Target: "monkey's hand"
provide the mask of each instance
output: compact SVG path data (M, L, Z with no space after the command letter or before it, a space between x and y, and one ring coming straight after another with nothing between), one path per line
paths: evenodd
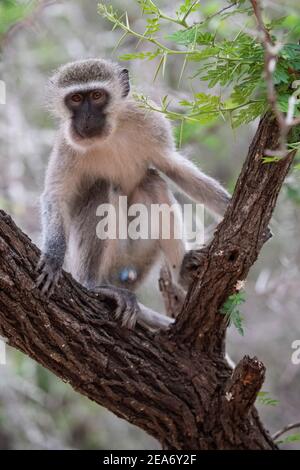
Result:
M47 298L50 298L61 275L62 269L62 262L58 257L52 256L44 252L41 256L37 266L36 271L38 274L36 285L40 289L42 294L47 296Z
M141 316L141 310L139 306L135 295L127 289L119 288L109 285L102 285L92 290L101 294L106 298L112 301L116 304L115 318L120 321L122 326L130 329L134 328L138 318Z

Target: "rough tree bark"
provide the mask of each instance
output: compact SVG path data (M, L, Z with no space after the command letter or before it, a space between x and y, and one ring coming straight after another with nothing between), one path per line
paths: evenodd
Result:
M0 212L0 333L10 345L20 350L53 372L79 392L107 408L120 417L140 427L159 440L166 449L276 449L276 446L261 423L254 406L255 399L264 379L265 366L255 358L244 357L233 372L224 358L226 320L218 311L226 298L235 291L237 281L244 279L264 243L269 237L268 225L282 184L294 157L293 152L277 163L267 164L261 163L265 148L275 148L278 143L278 128L271 116L265 116L260 123L236 186L232 201L209 246L187 258L184 267L193 280L183 307L173 328L168 333L153 333L139 326L133 331L122 330L113 319L114 304L86 290L65 273L51 300L47 302L35 287L35 268L40 252L4 212Z

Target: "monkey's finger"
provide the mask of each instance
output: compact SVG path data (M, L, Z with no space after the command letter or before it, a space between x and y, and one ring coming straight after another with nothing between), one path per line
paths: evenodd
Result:
M49 279L49 276L46 276L44 284L41 289L41 293L44 295L46 295L48 293L49 289L51 286L52 281L50 277Z
M124 313L121 324L122 324L122 327L125 327L129 329L134 329L137 319L137 311L135 310L126 310Z
M47 294L47 298L50 298L53 294L57 285L58 282L60 278L60 273L56 273L53 278L51 282L50 288L49 286L46 296Z
M122 321L122 326L133 330L137 322L137 320L140 314L140 308L136 301L131 299L126 301L126 307L123 314Z
M51 299L50 298L54 292L56 285L56 283L52 280L50 280L50 282L46 289L45 293L43 294L45 295L47 299Z
M120 298L117 302L117 308L115 309L114 316L116 320L118 320L123 317L126 310L126 305Z
M112 292L109 294L109 298L116 302L117 306L115 310L115 311L114 315L116 319L123 317L124 313L126 310L126 303L122 296L119 295Z

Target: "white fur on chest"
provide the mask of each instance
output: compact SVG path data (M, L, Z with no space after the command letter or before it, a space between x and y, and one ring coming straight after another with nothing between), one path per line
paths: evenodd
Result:
M90 149L84 154L79 157L76 167L79 174L94 178L102 178L110 181L120 186L122 190L126 193L130 192L139 182L143 177L147 168L149 159L148 150L138 138L136 134L130 139L127 135L124 139L120 134L117 138L113 136L97 146Z

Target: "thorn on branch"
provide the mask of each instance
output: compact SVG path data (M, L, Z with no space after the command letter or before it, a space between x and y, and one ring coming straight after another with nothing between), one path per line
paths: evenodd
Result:
M265 365L255 357L251 358L249 356L245 356L238 364L234 370L232 376L228 382L225 391L224 398L226 405L231 411L232 416L235 418L241 418L248 414L251 408L254 404L258 393L264 381L265 375Z

